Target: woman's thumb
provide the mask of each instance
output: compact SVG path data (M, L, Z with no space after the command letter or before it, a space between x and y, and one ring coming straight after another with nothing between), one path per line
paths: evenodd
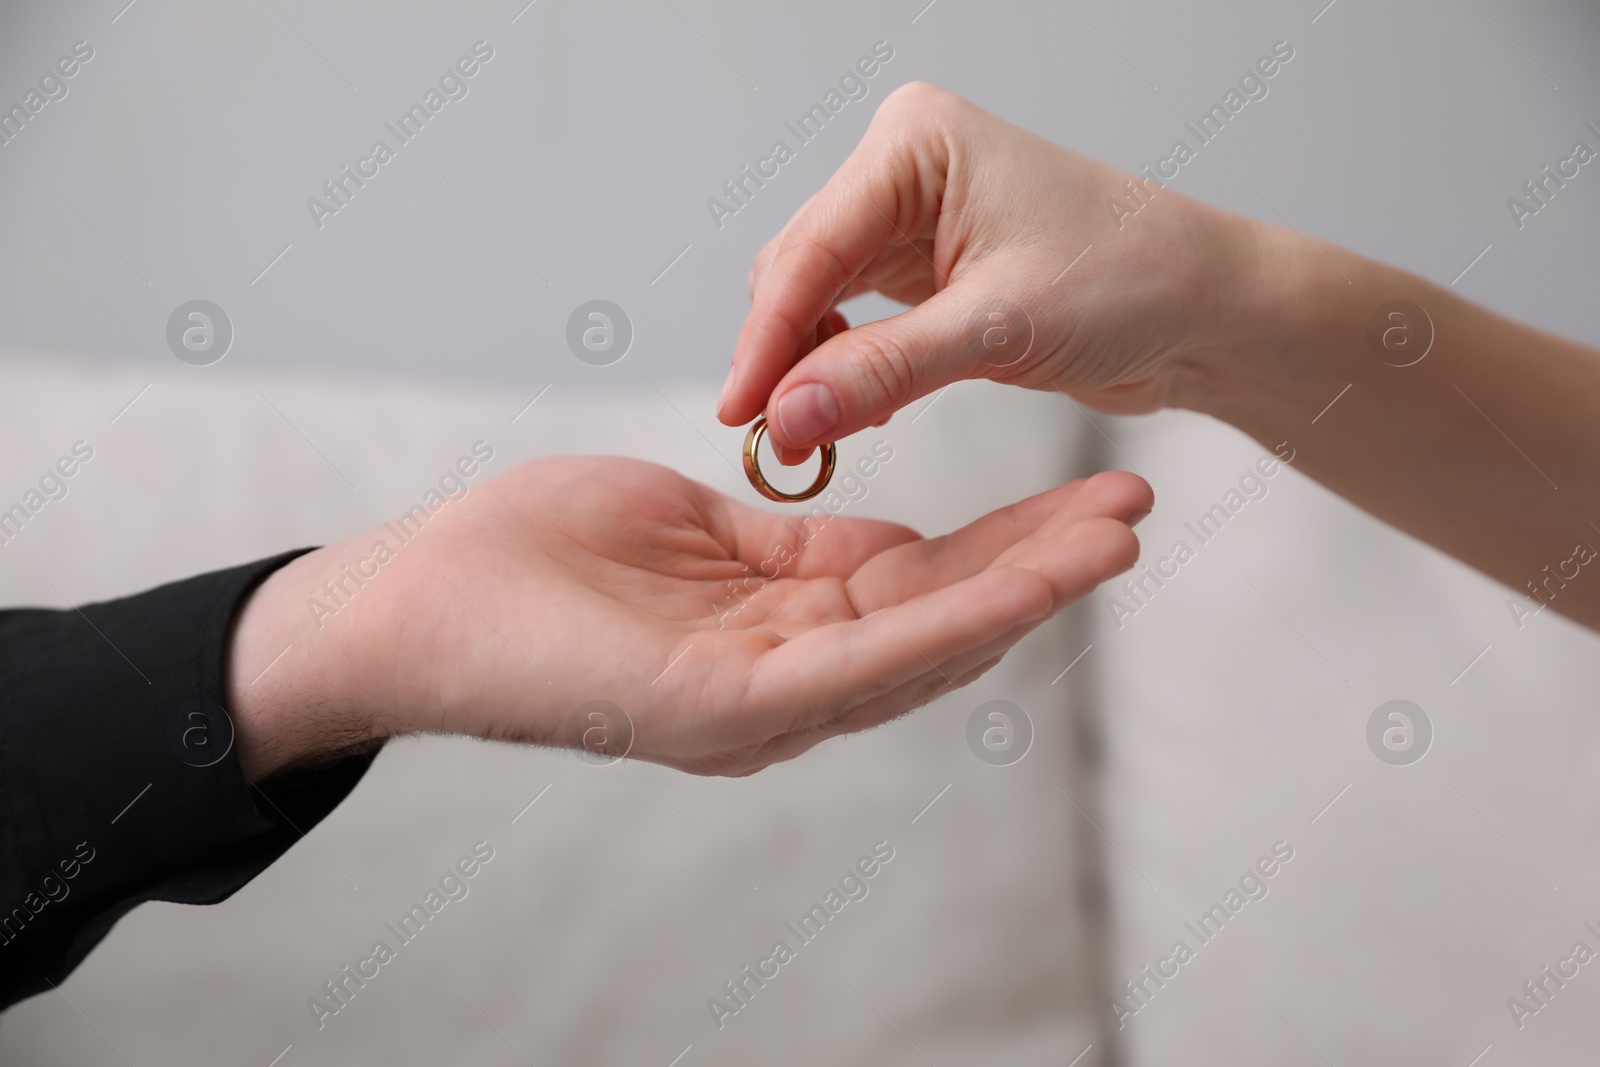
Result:
M972 301L949 288L900 315L862 325L833 336L799 361L776 386L766 409L770 433L777 445L800 450L838 439L884 421L901 408L957 381L988 376L1025 359L1033 341L1032 320L1022 308L1007 300Z

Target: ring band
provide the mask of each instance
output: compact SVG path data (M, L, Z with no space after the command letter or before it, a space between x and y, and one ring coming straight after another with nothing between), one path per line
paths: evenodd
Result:
M743 448L743 463L744 469L753 487L766 498L779 502L803 502L820 494L827 486L834 472L837 459L836 445L830 442L820 446L822 464L816 479L809 488L798 493L786 493L772 486L760 470L756 452L767 427L767 419L763 416L755 421L747 434Z

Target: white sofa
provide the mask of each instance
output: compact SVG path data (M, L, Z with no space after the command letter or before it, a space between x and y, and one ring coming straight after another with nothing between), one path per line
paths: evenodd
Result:
M431 737L393 742L346 804L229 902L210 908L150 904L129 915L57 993L31 999L0 1018L0 1063L133 1064L874 1064L1467 1063L1573 1063L1593 1043L1600 982L1585 969L1519 1032L1503 1003L1600 917L1593 867L1597 804L1593 639L1548 614L1517 632L1500 589L1375 523L1284 470L1118 629L1105 590L1029 639L987 678L909 718L743 780L696 779L642 763L595 767L562 753ZM741 436L714 423L711 385L617 394L557 386L511 423L544 383L501 389L331 379L246 377L229 367L164 371L128 410L150 374L13 356L1 362L0 497L17 493L76 439L93 442L94 461L0 553L0 602L47 604L103 597L348 533L393 515L478 437L496 444L495 467L555 452L624 452L666 463L746 500L754 497L732 464ZM1157 485L1158 509L1139 529L1151 561L1263 454L1264 449L1194 417L1092 423L1057 397L968 384L840 446L848 457L882 436L896 454L854 511L945 531L995 506L1106 465L1135 465ZM479 840L495 857L399 958L320 1027L308 1003ZM1119 986L1169 954L1173 940L1280 840L1294 857L1135 1014L1110 1008ZM1370 711L1395 696L1423 705L1437 730L1431 753L1408 768L1380 763L1364 740ZM1028 756L1005 768L982 763L967 747L968 716L991 698L1021 704L1036 730ZM867 887L805 946L785 931L880 841L894 850ZM796 957L720 1026L707 1004L783 937Z

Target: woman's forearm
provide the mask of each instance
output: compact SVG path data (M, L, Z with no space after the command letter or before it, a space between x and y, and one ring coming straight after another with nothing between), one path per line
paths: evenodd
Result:
M1591 627L1600 628L1600 568L1585 567L1600 547L1600 352L1512 322L1426 280L1286 230L1249 224L1260 254L1263 280L1257 294L1258 342L1242 351L1186 364L1174 379L1179 403L1223 419L1270 446L1286 440L1295 448L1297 467L1366 510L1526 594Z

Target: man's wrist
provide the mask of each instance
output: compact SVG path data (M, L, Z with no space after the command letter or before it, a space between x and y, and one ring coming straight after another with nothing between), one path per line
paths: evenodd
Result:
M253 782L295 766L324 761L330 757L381 740L361 705L362 686L350 677L361 664L353 644L361 639L353 619L344 627L318 626L306 604L316 575L327 568L337 545L296 558L269 576L240 606L229 641L226 664L226 691L235 734L235 753L247 780Z

